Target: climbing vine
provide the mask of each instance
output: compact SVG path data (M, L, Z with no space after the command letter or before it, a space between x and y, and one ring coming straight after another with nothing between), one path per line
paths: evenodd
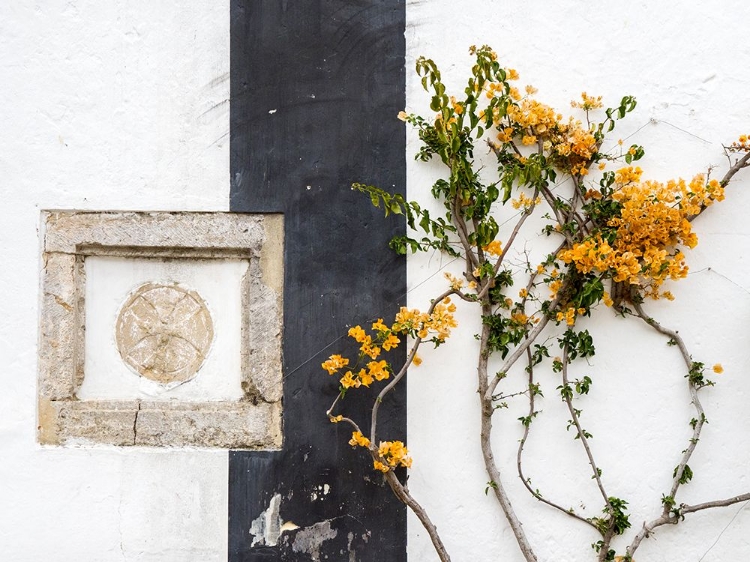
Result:
M417 130L421 145L416 159L441 161L446 174L432 185L431 195L444 206L438 217L425 206L373 186L353 185L387 214L404 215L410 231L390 241L396 253L441 251L461 261L463 276L446 275L446 290L433 298L425 311L402 307L393 320L352 327L347 334L358 346L352 358L335 353L321 367L337 379L339 394L327 412L330 422L351 425L350 446L365 450L396 496L412 509L425 527L442 562L451 560L434 524L397 473L412 466L412 459L403 441L382 439L378 431L379 406L420 360L418 352L422 344L443 345L457 326L454 316L457 303L472 307L482 320L476 367L481 425L481 450L489 480L486 490L496 498L527 562L539 560L511 504L497 465L492 442L493 420L511 398L526 397L529 412L519 420L524 431L516 452L518 476L532 497L591 529L597 538L592 545L596 561L632 560L642 541L663 525L680 523L689 513L749 500L750 493L691 506L678 501L680 489L694 477L690 462L707 419L698 394L722 368L717 364L711 369L693 357L679 333L658 323L644 308L650 299L675 299L664 284L687 276L686 251L698 244L692 221L724 197L724 190L739 171L750 164L750 143L745 135L724 148L729 167L720 178L710 169L687 180L647 181L637 163L646 154L643 146L613 142L614 150L602 151L603 142L636 107L636 99L625 95L615 107L605 108L601 98L584 94L571 104L578 116L568 118L536 99L533 86L517 87L518 73L501 65L491 48L470 48L476 60L462 97L449 96L436 63L421 57L415 68L430 99L430 117L401 112L398 117ZM675 466L669 467L672 482L651 520L633 524L626 499L610 495L591 444L591 434L583 427L576 399L590 392L596 377L571 378L575 363L596 355L596 334L579 326L580 319L607 307L615 314L647 324L680 353L694 412L688 422L692 433ZM589 464L591 480L601 496L599 512L590 516L565 507L532 488L523 468L524 446L539 412L535 403L543 391L536 374L544 368L557 378L556 390L570 415L566 422ZM534 214L544 219L543 235L554 241L554 249L539 263L532 263L529 252L515 251L527 257L522 267L508 263L509 250L529 239L521 234ZM380 387L366 428L345 413L346 394L362 387ZM487 181L488 172L475 161L474 152L489 149L497 161L496 175ZM634 527L639 529L618 555L613 545L615 539ZM524 377L522 393L504 393L510 378ZM515 221L509 236L499 240L499 218ZM401 365L390 359L390 352L407 344L406 360Z

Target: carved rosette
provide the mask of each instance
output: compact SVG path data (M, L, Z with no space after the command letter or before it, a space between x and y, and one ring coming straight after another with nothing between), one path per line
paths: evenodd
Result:
M115 332L116 344L123 361L139 375L162 384L182 383L194 378L202 366L210 350L214 335L212 318L205 302L197 292L176 284L146 283L135 290L124 302L118 315Z

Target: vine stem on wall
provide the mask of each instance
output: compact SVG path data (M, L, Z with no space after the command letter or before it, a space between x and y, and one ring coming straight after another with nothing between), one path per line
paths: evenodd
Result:
M666 503L660 516L645 524L625 551L631 558L645 537L649 537L656 528L668 524L677 524L685 514L716 507L724 507L750 499L750 493L746 493L724 500L711 501L693 505L681 504L677 509ZM697 414L693 424L693 431L688 446L684 451L675 472L669 495L674 501L683 479L685 469L699 441L702 429L706 421L705 411L698 396L699 388L688 375L688 386L692 402ZM637 316L656 331L675 343L689 373L693 367L693 360L683 339L677 331L666 328L645 312L640 302L634 302L633 306ZM747 161L750 152L743 160Z

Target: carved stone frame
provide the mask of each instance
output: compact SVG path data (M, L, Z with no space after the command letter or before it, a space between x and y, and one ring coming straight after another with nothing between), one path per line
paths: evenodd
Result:
M281 355L283 275L283 216L279 214L42 211L41 317L39 338L38 413L37 439L46 445L184 446L241 449L277 449L282 444L282 372ZM84 259L88 256L114 256L127 258L212 259L244 259L249 263L242 285L241 371L244 396L241 400L201 402L130 400L79 400L76 393L84 379L85 279Z

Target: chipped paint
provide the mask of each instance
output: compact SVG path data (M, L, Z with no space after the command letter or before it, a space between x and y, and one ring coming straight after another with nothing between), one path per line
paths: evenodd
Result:
M310 495L311 501L315 501L319 499L324 499L330 492L331 488L329 484L322 484L324 485L319 485L314 488Z
M280 537L283 533L293 531L299 529L298 525L291 521L284 522L280 516L281 494L277 493L272 498L267 509L262 512L257 518L252 521L249 532L253 536L251 547L262 546L277 546Z
M297 532L292 545L293 551L298 553L303 552L311 556L312 560L316 562L320 561L320 548L325 541L333 539L337 536L338 531L332 528L329 519L310 526Z
M253 537L251 546L276 546L278 539L281 534L282 523L279 512L281 500L281 495L277 493L272 498L267 509L260 514L256 519L252 521L249 532Z
M288 522L283 523L280 528L280 533L282 534L285 532L292 531L298 529L300 527L291 521L286 521Z
M347 535L347 551L349 554L349 562L356 562L355 552L352 548L352 544L354 537L354 533L350 531Z

